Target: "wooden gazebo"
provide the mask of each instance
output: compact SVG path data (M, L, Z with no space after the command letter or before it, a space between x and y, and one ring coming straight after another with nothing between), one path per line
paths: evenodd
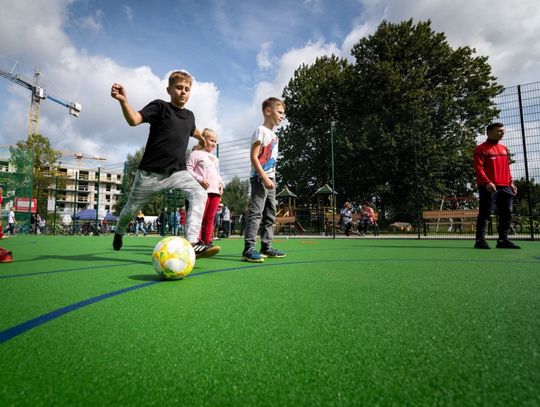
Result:
M295 216L297 195L290 191L291 190L287 187L276 195L276 199L283 199L283 201L287 202L287 205L283 204L280 209L277 216Z
M317 205L318 217L320 220L321 229L326 235L331 234L335 236L336 219L336 205L335 198L337 194L327 183L325 185L317 190L315 194L317 198Z

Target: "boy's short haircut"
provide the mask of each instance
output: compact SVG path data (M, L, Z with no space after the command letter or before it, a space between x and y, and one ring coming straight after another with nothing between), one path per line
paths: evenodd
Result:
M181 80L185 80L185 81L189 82L190 86L192 85L193 79L193 78L189 72L182 70L177 70L179 71L174 71L170 74L169 79L169 87L174 85L177 82Z
M283 106L284 109L285 107L285 105L283 101L275 97L270 97L263 101L262 106L262 111L269 107L273 107L277 105L279 105Z
M494 122L490 124L489 124L486 129L486 134L490 134L489 133L492 129L497 128L504 127L504 124L501 122Z

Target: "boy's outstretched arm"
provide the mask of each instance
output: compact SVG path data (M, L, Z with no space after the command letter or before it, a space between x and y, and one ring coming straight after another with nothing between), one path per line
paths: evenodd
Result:
M115 99L119 101L122 109L123 114L127 122L131 126L137 126L143 122L143 117L139 112L134 110L128 102L126 93L122 84L114 83L111 88L111 96Z

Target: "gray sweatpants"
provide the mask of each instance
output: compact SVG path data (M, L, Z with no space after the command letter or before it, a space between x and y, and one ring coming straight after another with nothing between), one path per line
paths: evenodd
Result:
M261 244L262 248L267 248L271 247L274 230L274 224L276 213L276 189L269 190L265 187L259 177L250 177L251 191L251 202L248 211L248 216L245 233L244 251L255 246L257 234L261 226Z
M203 214L207 197L207 194L203 187L195 180L187 170L176 172L167 177L166 175L142 170L137 170L128 201L121 211L115 233L124 234L129 223L135 214L149 201L155 196L164 190L173 189L181 189L188 194L187 199L190 205L187 205L186 222L186 237L189 242L194 243L198 243Z

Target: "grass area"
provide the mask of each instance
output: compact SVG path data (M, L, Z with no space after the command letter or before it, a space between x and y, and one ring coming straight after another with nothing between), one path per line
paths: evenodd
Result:
M118 406L153 405L308 405L540 405L540 243L520 242L523 250L472 250L472 241L445 241L277 238L274 246L287 252L287 257L256 265L239 262L243 241L235 239L221 240L222 252L214 258L199 260L191 275L180 281L161 282L152 268L150 254L159 238L127 237L120 253L111 249L112 237L19 236L1 242L4 247L14 252L14 263L0 265L0 361L0 405L114 405Z

